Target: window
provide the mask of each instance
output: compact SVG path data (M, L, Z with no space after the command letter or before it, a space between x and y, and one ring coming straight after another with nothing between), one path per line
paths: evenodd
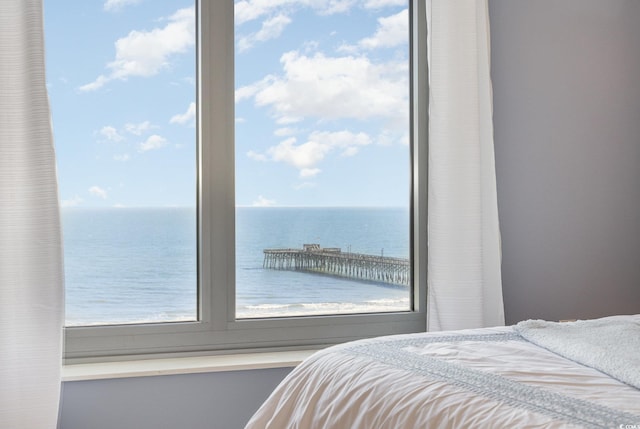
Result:
M49 70L62 199L79 206L89 195L111 208L69 211L65 218L66 248L90 236L98 257L115 248L121 253L109 272L118 271L123 276L99 276L85 251L66 255L68 270L68 314L80 321L67 323L67 359L103 359L129 355L285 348L329 344L363 337L424 330L426 299L426 122L426 83L424 7L419 1L345 3L319 2L313 7L291 2L284 7L261 8L250 1L226 1L166 6L169 2L104 2L104 13L119 14L111 23L88 23L84 31L97 31L117 21L120 33L115 54L101 52L102 71L74 91L80 102L88 104L86 92L112 100L115 92L138 94L132 101L112 108L117 116L96 119L88 106L78 114L78 123L89 123L97 153L88 151L88 157L111 157L112 170L102 176L90 161L77 166L66 160L56 111L62 108L51 57L56 52L49 42ZM123 177L132 163L149 171L135 196L137 209L113 207L119 186L131 186ZM91 177L109 177L109 186L98 183L64 194L66 169L76 169ZM110 297L95 295L99 310L83 301L75 288L87 288L100 277L99 294L105 293L109 281L125 291ZM157 17L140 28L126 13L126 8L145 9L145 15ZM164 121L147 119L145 105L164 106ZM130 305L132 277L148 299ZM187 68L197 62L198 78L191 81ZM198 43L175 36L188 34L192 27ZM134 238L145 245L123 249ZM145 220L127 231L136 216ZM175 73L165 81L150 77ZM152 44L165 31L160 47ZM133 61L142 54L147 63Z

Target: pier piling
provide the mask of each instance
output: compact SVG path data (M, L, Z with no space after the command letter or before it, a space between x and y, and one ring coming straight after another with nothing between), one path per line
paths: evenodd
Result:
M343 253L340 248L323 248L318 244L304 244L302 249L287 248L279 249L264 249L264 255L263 268L278 270L303 271L325 274L360 280L368 280L397 285L408 286L411 280L409 259L380 256L347 252Z

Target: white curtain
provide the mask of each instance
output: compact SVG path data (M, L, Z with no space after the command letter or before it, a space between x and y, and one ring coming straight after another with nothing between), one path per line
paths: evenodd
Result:
M45 79L42 0L0 0L0 428L17 429L56 428L58 418L62 356L63 296L63 280L60 221L57 191L57 181L47 92Z
M427 15L429 39L429 197L428 308L428 330L445 330L504 325L504 315L501 279L501 256L497 201L492 116L492 90L490 76L490 58L488 0L427 0Z

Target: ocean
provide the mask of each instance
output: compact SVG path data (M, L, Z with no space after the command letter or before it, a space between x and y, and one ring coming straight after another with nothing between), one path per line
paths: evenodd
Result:
M64 242L66 297L66 324L70 326L197 320L196 220L194 208L64 208L62 214ZM263 208L241 207L236 209L236 318L249 318L410 310L410 292L407 287L301 272L263 269L263 250L269 248L302 248L303 244L316 243L324 247L336 247L348 252L409 258L409 211L402 208Z

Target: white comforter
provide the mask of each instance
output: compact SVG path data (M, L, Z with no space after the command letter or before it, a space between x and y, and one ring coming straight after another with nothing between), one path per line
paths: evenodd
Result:
M279 386L248 423L247 429L324 428L543 428L640 428L640 391L597 370L571 361L525 340L511 327L394 336L354 342L320 351L298 366ZM611 318L640 322L640 315Z

